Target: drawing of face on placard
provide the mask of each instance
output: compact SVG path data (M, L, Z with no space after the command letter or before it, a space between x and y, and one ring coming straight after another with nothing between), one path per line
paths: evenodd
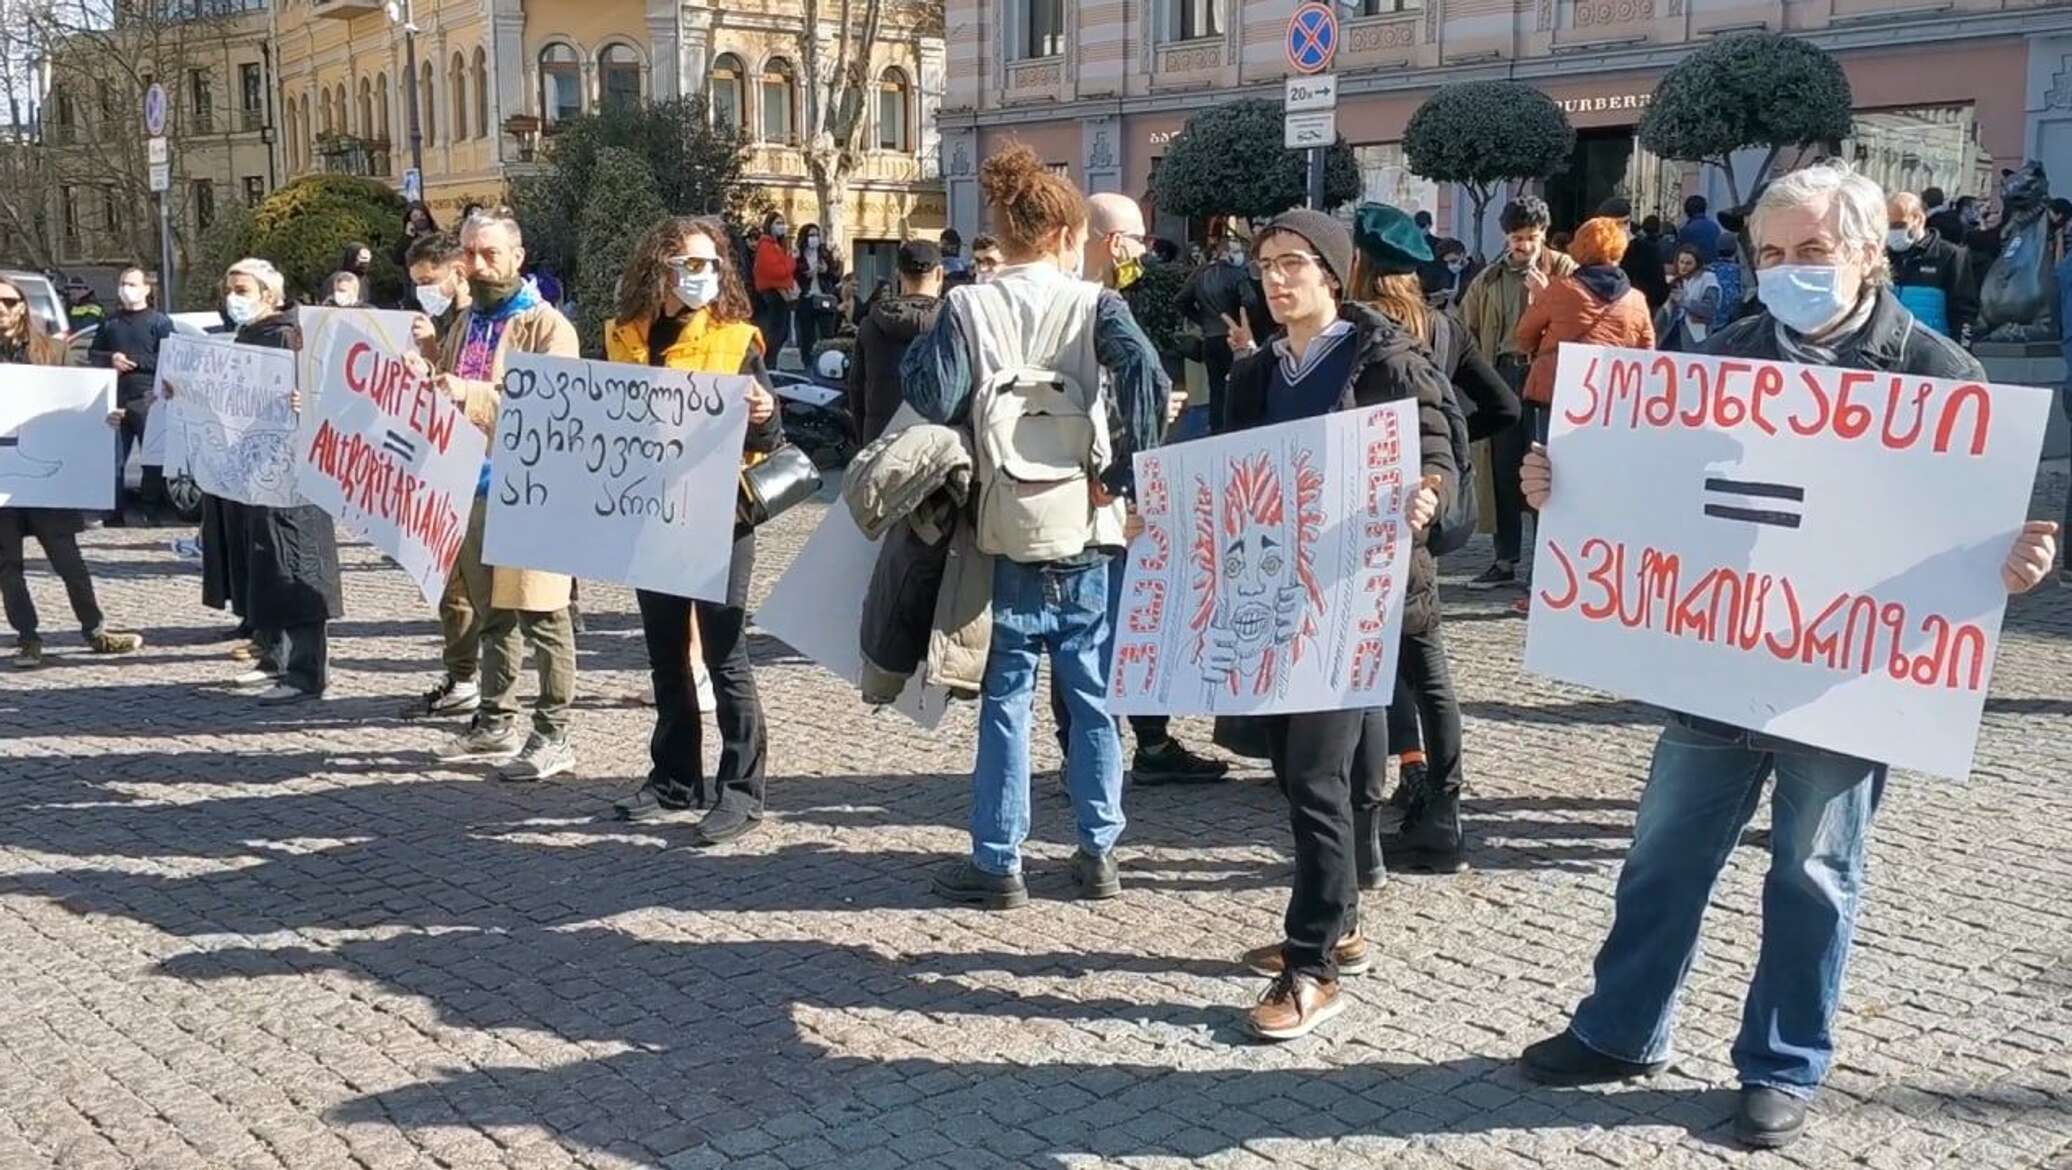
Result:
M1220 496L1202 477L1194 480L1194 528L1191 557L1195 572L1196 607L1190 625L1197 635L1197 659L1206 682L1238 693L1266 694L1273 689L1278 670L1300 658L1317 628L1323 600L1313 575L1313 548L1322 521L1321 480L1306 451L1294 454L1286 471L1273 452L1257 452L1226 464Z

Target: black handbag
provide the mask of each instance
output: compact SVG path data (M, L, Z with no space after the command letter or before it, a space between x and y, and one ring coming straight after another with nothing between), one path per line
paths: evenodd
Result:
M741 471L737 521L752 527L763 525L817 494L823 484L819 469L804 449L786 441L756 463Z

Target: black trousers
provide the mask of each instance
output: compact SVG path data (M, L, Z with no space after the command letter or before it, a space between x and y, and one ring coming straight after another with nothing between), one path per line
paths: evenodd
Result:
M125 415L118 430L118 456L116 464L116 489L117 513L121 511L125 490L125 471L132 449L142 444L152 402L148 396L119 404ZM164 499L163 467L146 464L142 468L137 500L146 509L155 509Z
M1391 751L1424 750L1430 776L1444 789L1460 788L1462 781L1462 728L1461 711L1440 629L1436 627L1421 634L1403 633L1399 656L1399 669L1395 694L1387 713L1387 742Z
M1210 418L1213 433L1221 433L1223 424L1223 402L1228 376L1234 362L1234 356L1226 336L1216 335L1203 337L1203 360L1210 400Z
M1527 511L1521 480L1523 459L1540 433L1536 415L1543 409L1521 395L1521 416L1518 424L1503 430L1491 437L1496 519L1495 560L1516 566L1522 555L1524 516ZM1521 390L1529 367L1511 357L1499 360L1497 371L1514 391Z
M26 540L35 536L54 573L64 585L70 604L84 634L89 637L102 631L104 622L86 564L77 544L77 513L69 510L34 508L0 508L0 600L9 624L23 641L39 637L39 616L26 583Z
M756 322L763 335L766 362L771 369L778 368L778 355L790 338L793 316L792 303L779 292L757 293Z
M1363 736L1377 736L1383 742L1368 747L1386 757L1386 723L1375 710L1342 710L1273 717L1268 722L1269 748L1275 776L1288 802L1295 857L1294 875L1285 920L1284 957L1289 970L1328 980L1338 976L1330 953L1357 916L1358 892L1353 832L1354 774Z
M753 529L736 529L725 605L644 590L636 591L655 692L657 719L650 746L655 775L701 795L704 791L703 730L696 687L688 656L692 614L696 615L704 659L713 685L721 749L716 776L719 802L742 807L757 817L764 807L767 729L748 650L746 602L756 555Z
M260 666L277 670L282 683L307 693L323 694L328 684L328 624L320 621L281 628L258 630L255 637L261 648Z

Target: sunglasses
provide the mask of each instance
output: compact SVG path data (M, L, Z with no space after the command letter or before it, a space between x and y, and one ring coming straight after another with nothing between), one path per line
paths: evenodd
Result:
M693 275L701 275L709 271L715 271L718 263L714 258L688 256L672 257L666 262L671 266Z
M11 308L21 307L25 303L22 297L8 297L0 296L0 307Z

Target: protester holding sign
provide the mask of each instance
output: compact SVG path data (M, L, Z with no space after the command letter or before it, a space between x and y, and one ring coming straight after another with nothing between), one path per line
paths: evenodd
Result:
M760 824L764 809L767 729L748 651L746 604L757 551L753 526L735 522L724 602L697 600L645 588L636 590L656 700L656 724L650 742L652 769L642 786L615 807L626 820L706 805L702 713L689 659L694 617L713 690L721 748L711 809L698 824L698 840L711 845L740 836ZM616 314L605 336L610 361L752 377L743 463L752 462L782 442L782 428L767 380L760 337L742 283L732 267L725 230L715 221L679 217L662 220L646 233L620 280ZM694 501L696 508L731 508L732 500Z
M572 770L576 760L567 732L576 679L574 635L569 609L571 580L565 575L484 565L482 541L490 467L485 459L467 531L453 568L470 610L482 614L480 707L469 728L437 751L448 761L499 762L499 780L522 782L542 780ZM520 228L508 213L484 211L469 216L461 228L462 265L469 287L469 303L442 339L435 386L464 408L469 421L487 434L495 432L506 353L515 352L577 356L578 342L574 327L557 309L541 300L521 276L525 254ZM517 674L527 647L537 663L538 689L529 736L517 728Z
M412 286L415 307L421 311L413 322L412 336L427 360L437 362L440 343L452 325L471 304L459 240L452 233L434 231L417 236L410 243L404 259Z
M1732 1056L1743 1086L1734 1130L1748 1144L1769 1149L1796 1139L1833 1056L1832 1026L1863 894L1868 834L1887 780L1887 764L1681 713L1661 733L1637 814L1634 841L1618 880L1613 926L1595 960L1596 989L1577 1006L1568 1030L1524 1050L1522 1071L1537 1082L1576 1085L1653 1075L1669 1064L1677 998L1690 967L1713 887L1773 776L1771 862L1764 886L1761 945ZM1876 182L1824 164L1788 175L1767 187L1750 219L1764 312L1715 332L1706 346L1711 355L1966 381L1983 397L1983 369L1954 343L1917 323L1887 286L1886 203ZM1657 405L1633 417L1686 426L1745 424L1772 434L1810 435L1851 415L1846 392L1819 389L1817 377L1767 378L1759 368L1737 410L1722 366L1711 411L1662 412ZM2023 527L1999 574L2008 592L2026 592L2049 573L2056 525ZM1749 482L1758 506L1710 511L1708 516L1791 529L1790 486ZM1528 502L1555 522L1564 507L1547 454L1536 450L1526 461L1523 483ZM1684 470L1698 478L1731 461L1732 436L1720 435L1720 458ZM1765 400L1808 385L1819 391L1803 409ZM1533 624L1563 616L1543 591ZM2030 448L2014 495L2025 499L2034 453ZM1952 550L1952 555L2000 559L2001 551ZM1794 702L1781 693L1760 706L1784 710ZM1572 395L1554 408L1582 418ZM1884 402L1883 386L1862 399ZM1543 558L1543 578L1556 570Z
M25 580L25 549L27 538L34 536L63 585L90 649L99 654L129 653L141 647L143 640L138 634L107 629L85 561L78 550L77 535L85 529L85 514L73 509L0 506L0 599L10 626L18 634L14 667L33 670L45 663L38 614ZM64 347L35 321L22 288L0 278L0 371L11 365L64 365ZM21 435L0 433L0 473L39 474L34 453L22 450ZM119 412L108 417L110 427L121 425ZM0 373L0 394L8 393L4 371Z
M1382 315L1345 295L1352 278L1355 246L1344 225L1319 211L1297 210L1273 220L1254 240L1269 309L1286 332L1261 351L1242 324L1232 333L1232 349L1246 351L1229 375L1223 430L1234 431L1406 399L1416 402L1420 482L1398 486L1410 496L1402 511L1418 536L1459 488L1446 410L1447 382L1426 348ZM1379 828L1371 805L1357 816L1352 772L1362 735L1386 741L1383 707L1264 716L1273 770L1289 803L1296 861L1283 942L1247 951L1242 962L1274 980L1248 1018L1250 1029L1263 1039L1299 1038L1344 1010L1337 976L1366 970L1372 960L1358 926L1358 854L1378 847ZM1403 615L1404 632L1429 632L1437 605L1436 564L1428 551L1414 548ZM1263 538L1257 552L1261 559L1288 554ZM1281 605L1275 621L1289 617Z

